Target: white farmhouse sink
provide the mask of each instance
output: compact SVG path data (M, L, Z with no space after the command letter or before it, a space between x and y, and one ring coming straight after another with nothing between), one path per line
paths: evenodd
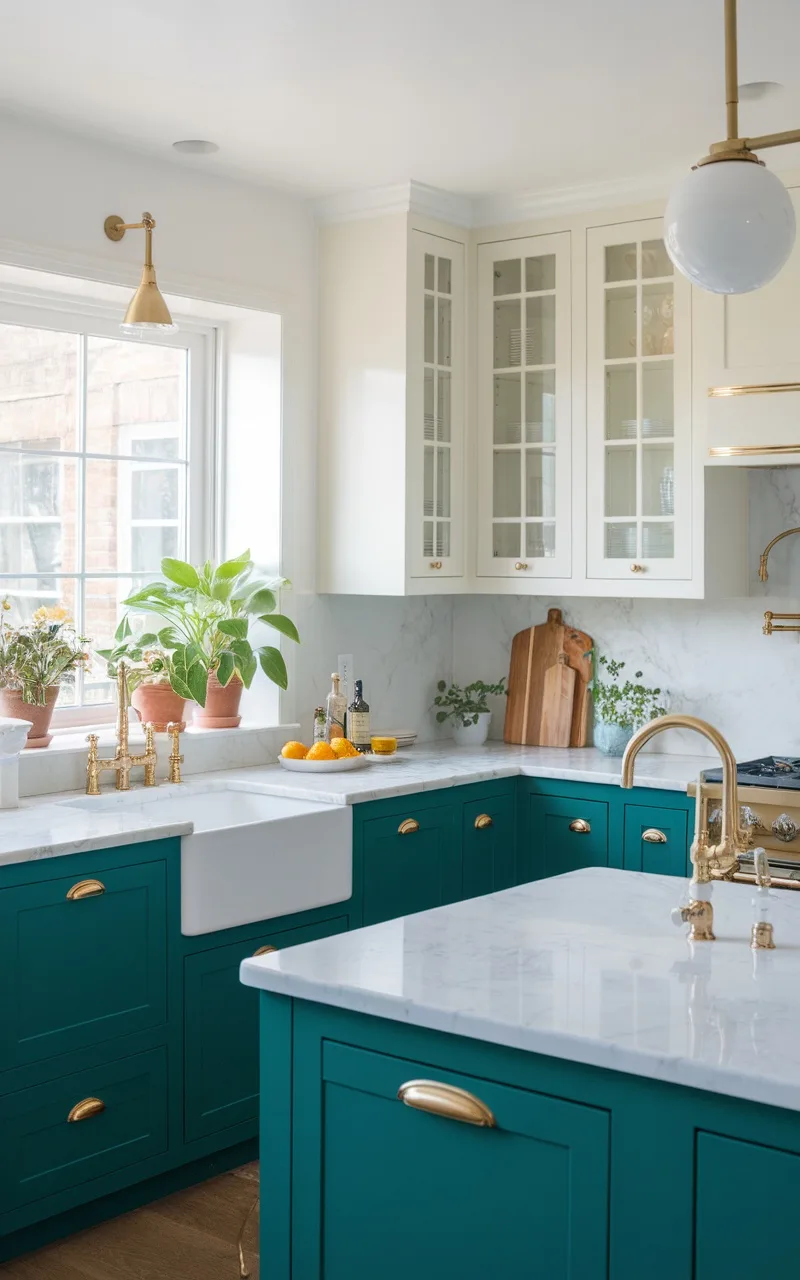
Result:
M192 821L194 833L181 837L181 930L184 935L200 935L348 900L352 892L352 808L267 795L251 784L213 780L62 801L67 806L97 811L123 809L129 814L141 814L145 825L163 822Z

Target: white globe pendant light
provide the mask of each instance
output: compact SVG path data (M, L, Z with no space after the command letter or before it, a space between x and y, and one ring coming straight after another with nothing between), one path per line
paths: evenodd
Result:
M755 153L759 149L800 141L800 130L749 138L738 138L738 87L736 21L736 0L724 0L725 22L726 86L728 138L711 146L710 152L672 192L665 213L665 244L673 264L694 284L716 294L738 294L758 289L774 278L788 260L795 241L796 225L794 206L783 183L766 169Z
M759 289L773 279L787 262L795 240L796 224L794 207L785 185L759 162L733 159L704 164L692 170L670 195L665 214L665 245L674 265L693 283L715 294L737 294Z

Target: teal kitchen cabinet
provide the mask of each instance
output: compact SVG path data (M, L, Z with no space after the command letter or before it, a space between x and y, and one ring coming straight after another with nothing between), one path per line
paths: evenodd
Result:
M527 881L557 875L591 866L606 866L609 862L609 801L537 794L530 794L528 798L526 836L526 847L520 851L520 866L529 874L521 874L519 879Z
M510 887L515 883L516 869L516 787L513 779L499 788L494 788L463 802L461 806L462 875L461 898L472 898Z
M120 865L120 851L91 860L91 875L83 871L80 860L66 858L37 863L29 881L0 889L0 1073L164 1024L167 1018L167 873L163 842L125 849L129 865ZM31 864L9 868L18 873ZM42 878L42 867L52 878Z
M609 1124L607 1112L431 1066L326 1040L322 1052L303 1054L298 1043L294 1071L295 1181L299 1193L292 1225L292 1274L338 1280L380 1276L382 1280L441 1280L442 1276L479 1280L492 1276L521 1280L537 1275L583 1280L603 1280L595 1260L607 1252L609 1184ZM420 1079L472 1092L492 1111L497 1127L478 1127L402 1105L397 1094L406 1082Z
M755 1277L771 1277L775 1280L787 1280L800 1274L800 1246L793 1212L775 1212L775 1206L796 1204L800 1191L800 1155L751 1142L702 1131L696 1135L695 1242L694 1277L698 1280L751 1280ZM731 1210L731 1191L733 1187L747 1188L746 1202L736 1214Z
M678 797L684 801L681 807L668 806L663 800L656 806L648 804L624 804L623 869L649 873L682 876L692 872L688 856L689 838L689 815L685 797Z
M168 1150L167 1097L167 1049L162 1047L147 1052L96 1066L0 1097L0 1214L88 1183L88 1199L103 1189L102 1178Z
M258 1010L257 993L239 983L239 966L246 957L287 947L348 930L348 915L292 929L266 931L247 940L188 955L184 959L184 1137L189 1143L245 1125L247 1136L256 1134L258 1105Z
M393 801L393 812L381 817L369 818L359 826L363 872L363 924L368 925L456 901L461 897L461 833L452 792L448 792L446 799L433 804L421 802L418 796L409 797L402 807Z

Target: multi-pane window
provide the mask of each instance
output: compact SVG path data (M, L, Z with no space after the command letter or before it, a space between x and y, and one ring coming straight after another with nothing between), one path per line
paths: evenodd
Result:
M94 649L109 643L121 615L120 602L139 585L157 576L163 556L198 558L203 548L202 420L204 337L190 332L154 342L119 338L115 324L49 313L45 322L7 323L0 312L0 594L12 600L11 620L27 620L40 605L63 604ZM113 692L99 663L62 689L59 706L109 704Z

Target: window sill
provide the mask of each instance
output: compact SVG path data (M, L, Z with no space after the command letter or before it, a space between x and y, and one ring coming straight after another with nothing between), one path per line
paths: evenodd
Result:
M236 729L208 729L188 728L181 736L181 751L184 757L183 776L229 768L239 768L274 763L285 741L299 733L299 725L268 726L245 721ZM19 790L21 798L80 789L85 785L87 750L86 736L90 731L98 734L101 754L115 746L115 727L111 724L56 730L49 748L27 749L21 753L19 768ZM170 743L166 734L156 734L156 748L159 759L157 775L166 779ZM130 745L138 752L145 740L140 726L131 726ZM138 769L133 776L139 778Z

